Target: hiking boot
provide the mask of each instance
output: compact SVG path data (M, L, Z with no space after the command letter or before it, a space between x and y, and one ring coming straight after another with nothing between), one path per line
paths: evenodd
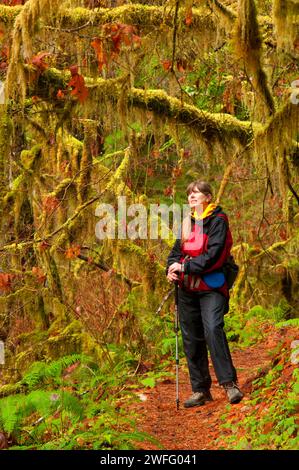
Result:
M225 384L223 384L224 389L225 389L228 399L231 404L235 404L239 403L242 399L244 395L243 394L238 387L234 382L229 382Z
M200 406L204 405L206 401L212 401L213 399L211 395L210 391L205 391L203 392L194 392L189 399L187 399L184 403L184 407L187 408L195 406Z

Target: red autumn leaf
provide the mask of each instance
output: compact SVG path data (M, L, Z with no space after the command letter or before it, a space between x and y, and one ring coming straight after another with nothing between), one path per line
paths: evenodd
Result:
M159 158L160 156L160 151L158 150L154 150L156 149L152 150L151 155L152 156L155 158Z
M50 53L46 52L42 52L34 56L30 59L30 63L35 66L38 70L42 72L48 68L49 66L45 61L45 59L51 55Z
M175 167L172 172L172 176L177 177L182 175L182 168L178 167Z
M112 56L116 56L120 53L122 43L128 46L135 44L139 47L141 43L141 38L136 34L137 30L135 26L119 23L108 23L103 26L105 36L111 38L113 45Z
M172 63L172 61L170 60L165 60L161 62L164 69L166 71L170 70Z
M279 234L279 235L282 240L286 240L287 238L287 234L286 229L282 228L284 229L280 229Z
M60 100L65 98L65 94L63 90L59 89L56 96L58 100L59 98Z
M48 242L44 240L44 241L41 242L39 246L40 251L42 252L46 250L51 246Z
M150 262L152 263L156 262L157 258L157 256L153 253L149 253L148 257L149 257Z
M170 186L168 187L164 190L164 195L167 196L171 196L173 193L173 188Z
M151 168L148 168L147 171L147 175L149 176L153 176L154 172L155 171Z
M34 95L33 95L31 99L32 99L32 101L34 104L40 101L40 98L38 96Z
M66 258L71 259L73 259L76 258L79 254L80 256L81 248L79 245L72 245L72 246L68 248L65 252L65 254Z
M177 67L177 70L180 72L185 72L187 69L187 64L186 60L182 59L178 59L176 63Z
M43 201L43 208L47 214L51 213L59 206L60 202L55 196L46 196Z
M183 153L183 158L188 159L191 155L191 151L187 149L185 149Z
M190 26L192 24L193 18L192 7L190 6L191 7L187 8L185 20L185 24L188 26Z
M27 1L25 0L2 0L2 2L4 5L11 6L22 5Z
M77 369L80 364L80 363L78 360L77 362L73 364L66 368L63 374L64 379L67 375L68 375L72 373L73 371Z
M0 273L0 292L2 291L7 292L11 291L12 287L12 280L14 276L13 274L5 273Z
M32 269L32 274L36 277L38 282L42 284L43 284L46 279L46 276L40 267L36 266L35 265Z
M72 88L71 94L77 98L80 102L82 104L86 99L88 95L88 90L85 85L85 81L83 76L78 73L78 67L73 65L70 69L72 77L67 86Z
M107 56L104 50L103 41L99 38L95 38L91 43L91 44L94 49L96 53L97 58L98 66L99 71L101 72L105 64L107 67L108 61Z

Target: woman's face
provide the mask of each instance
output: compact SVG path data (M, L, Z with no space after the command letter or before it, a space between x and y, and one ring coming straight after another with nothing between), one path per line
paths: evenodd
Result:
M206 195L201 192L196 188L195 188L189 193L188 197L188 201L190 208L203 208L208 205L211 199L211 195Z

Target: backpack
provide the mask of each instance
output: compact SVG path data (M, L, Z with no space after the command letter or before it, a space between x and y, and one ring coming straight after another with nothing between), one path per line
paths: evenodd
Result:
M229 255L224 264L222 268L225 277L227 282L227 284L228 290L232 288L238 275L239 269L239 267L235 262L233 255Z
M222 267L222 270L224 274L227 284L228 289L230 290L233 286L235 282L239 272L239 267L236 263L234 259L233 255L230 254L230 248L229 249L229 253ZM230 247L232 246L232 237L231 232L229 226L227 217L221 214L217 216L224 218L226 221L228 225L228 230L227 235Z

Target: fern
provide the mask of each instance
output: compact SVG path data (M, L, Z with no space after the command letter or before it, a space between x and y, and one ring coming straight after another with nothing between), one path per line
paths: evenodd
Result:
M60 378L63 370L77 362L86 363L90 362L92 360L89 357L81 354L72 354L74 355L65 356L59 359L48 364L41 362L37 362L33 363L21 381L21 383L27 385L30 391L38 385L42 385L49 379L57 385L61 384Z
M12 396L4 398L0 401L1 419L0 417L1 426L5 432L9 433L7 434L17 433L20 428L23 416L21 411L23 406L24 396L20 396Z
M279 327L283 327L288 326L299 327L299 318L295 318L291 319L279 322L276 324L278 328Z
M45 378L45 363L41 362L34 362L29 369L27 373L26 373L21 381L21 384L27 385L28 388L31 389L35 387L38 384L43 382Z
M57 408L57 404L56 400L53 400L52 397L56 392L44 391L37 390L30 393L26 398L24 405L24 410L27 411L29 416L31 410L35 412L42 416L47 416L52 413Z
M61 406L61 408L67 411L73 415L75 417L79 419L83 419L84 415L84 409L78 398L71 394L72 393L66 392L65 391L60 394L60 398L59 402Z

